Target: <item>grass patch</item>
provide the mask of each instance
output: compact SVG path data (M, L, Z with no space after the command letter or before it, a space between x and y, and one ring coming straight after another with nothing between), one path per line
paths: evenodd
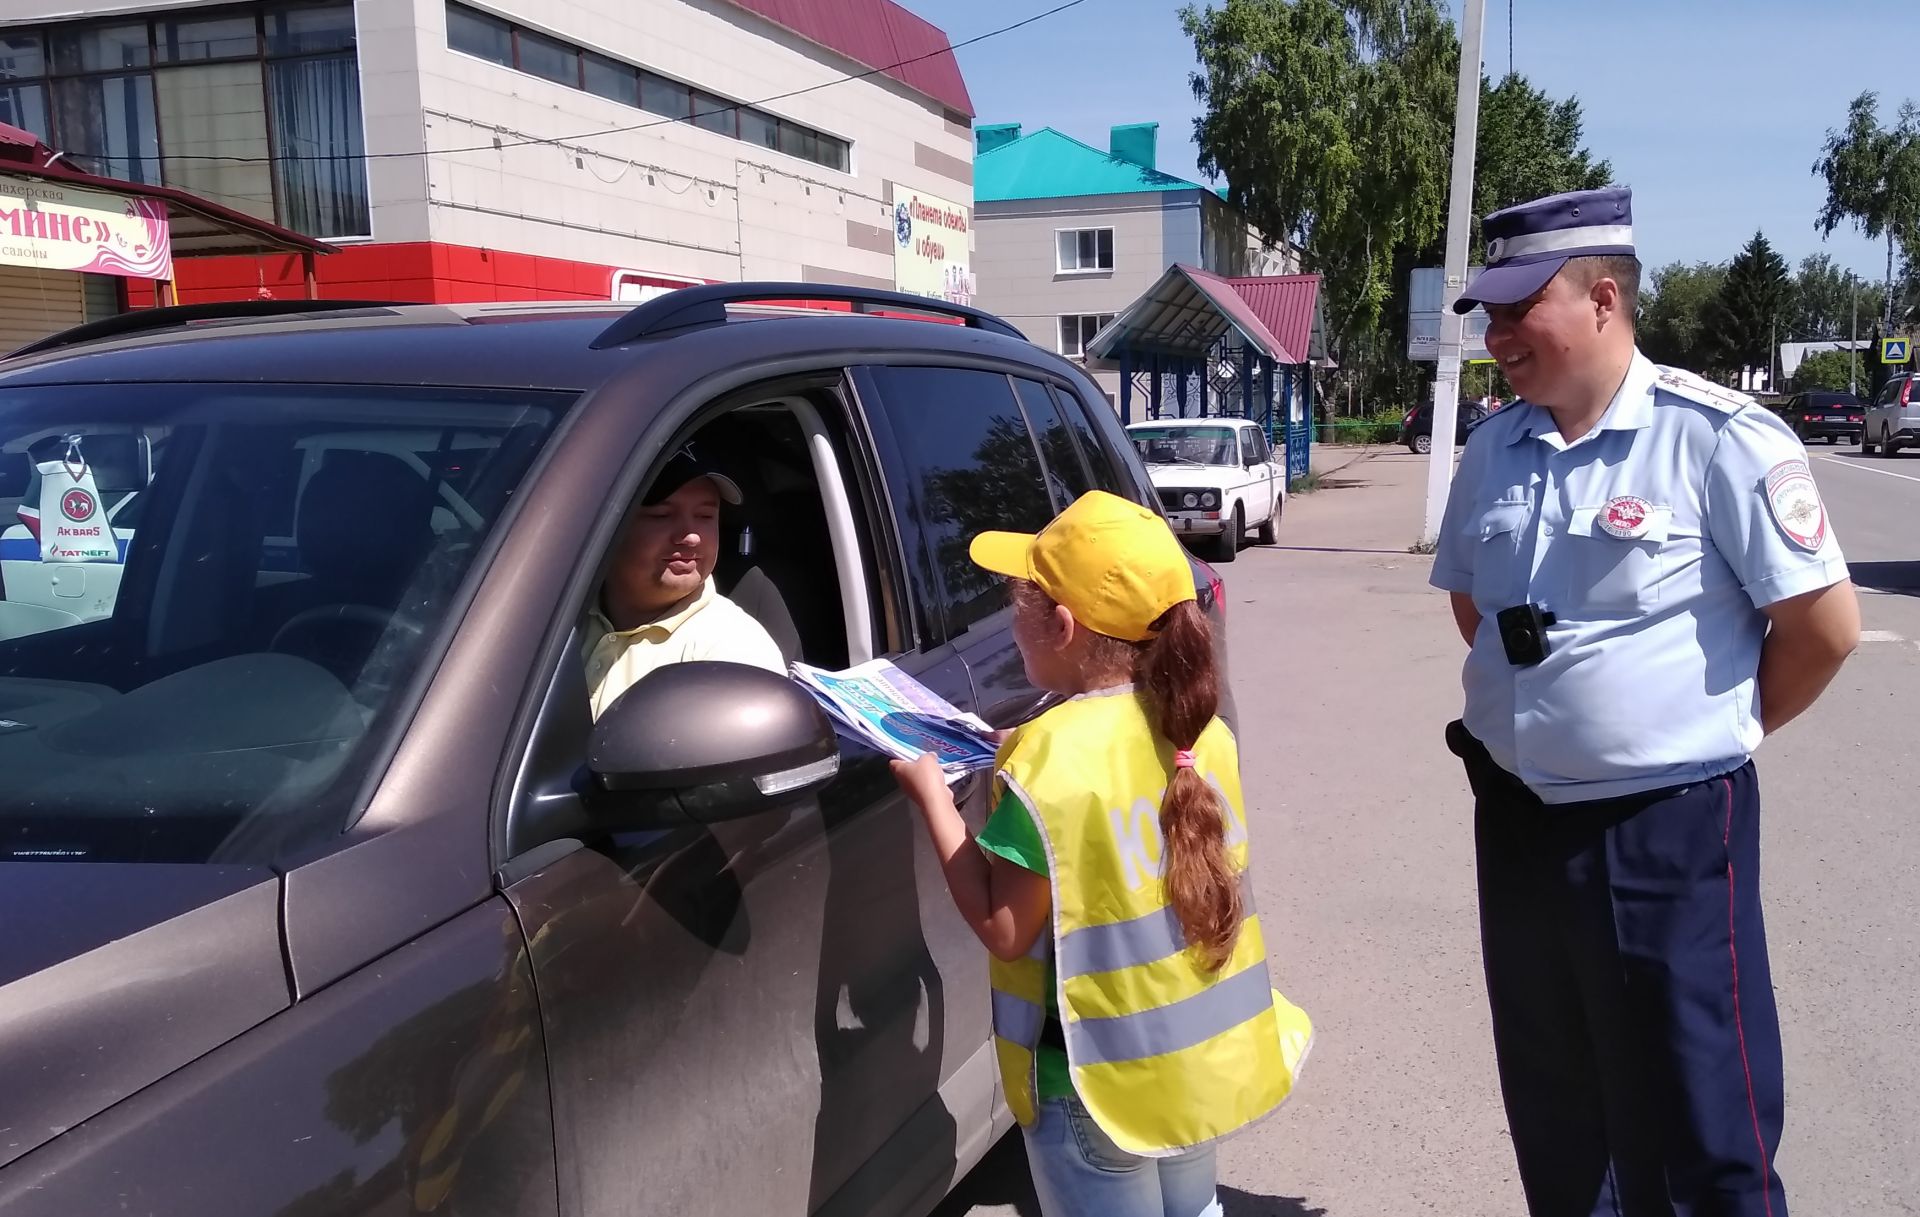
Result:
M1323 475L1317 472L1312 471L1290 482L1287 491L1289 495L1311 494L1321 489Z
M1407 548L1409 553L1419 555L1433 555L1437 550L1437 540L1429 542L1417 542Z

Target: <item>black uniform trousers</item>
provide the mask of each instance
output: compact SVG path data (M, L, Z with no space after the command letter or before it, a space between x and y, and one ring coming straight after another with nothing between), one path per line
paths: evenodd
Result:
M1456 722L1448 727L1448 745L1464 762L1476 798L1475 829L1483 953L1500 1079L1523 1188L1533 1217L1788 1217L1785 1194L1773 1165L1783 1120L1782 1051L1761 913L1757 779L1751 762L1709 781L1624 798L1546 805Z

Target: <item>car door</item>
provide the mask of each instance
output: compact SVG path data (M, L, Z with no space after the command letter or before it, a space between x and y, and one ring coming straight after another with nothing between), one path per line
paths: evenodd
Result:
M922 934L923 908L946 900L937 861L881 756L845 743L837 777L795 810L715 824L632 832L596 832L579 780L592 730L577 622L606 568L619 517L657 464L690 433L649 431L619 486L582 487L601 512L572 583L503 828L503 884L526 932L552 1068L562 1212L573 1217L614 1212L860 1215L906 1211L945 1191L955 1167L986 1147L992 1095L984 966L966 928L947 910L940 951ZM806 476L819 491L810 578L778 586L799 622L816 619L805 599L832 591L846 622L870 618L868 637L845 636L831 659L803 648L801 659L833 663L891 652L924 683L963 706L972 702L964 666L952 652L912 650L898 544L867 440L836 373L797 384L766 384L714 403L712 409L790 413L797 439L771 438L764 451L719 453L750 494ZM951 1010L949 969L967 972L966 1010ZM635 437L600 434L575 441L634 449Z
M1271 451L1263 431L1256 426L1241 428L1248 473L1253 482L1249 492L1255 501L1248 509L1249 522L1256 523L1267 520L1272 516L1282 490L1276 474Z

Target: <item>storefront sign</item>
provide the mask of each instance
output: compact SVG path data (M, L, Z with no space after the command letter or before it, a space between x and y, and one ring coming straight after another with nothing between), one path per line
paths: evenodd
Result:
M901 292L940 299L951 303L970 304L975 289L970 269L970 219L967 209L950 201L920 192L897 197L894 215L896 289Z
M71 188L53 182L0 179L0 264L161 280L172 279L172 263L169 220L165 204L156 200Z

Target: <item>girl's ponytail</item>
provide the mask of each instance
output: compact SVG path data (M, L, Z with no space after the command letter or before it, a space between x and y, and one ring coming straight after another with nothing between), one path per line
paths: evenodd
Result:
M1160 813L1164 889L1191 948L1207 971L1217 971L1230 958L1243 914L1238 877L1230 865L1225 837L1227 808L1217 791L1192 767L1175 767ZM1158 634L1138 652L1135 677L1157 731L1179 751L1190 751L1217 713L1220 677L1215 665L1210 623L1196 602L1188 601L1170 610L1156 623Z

